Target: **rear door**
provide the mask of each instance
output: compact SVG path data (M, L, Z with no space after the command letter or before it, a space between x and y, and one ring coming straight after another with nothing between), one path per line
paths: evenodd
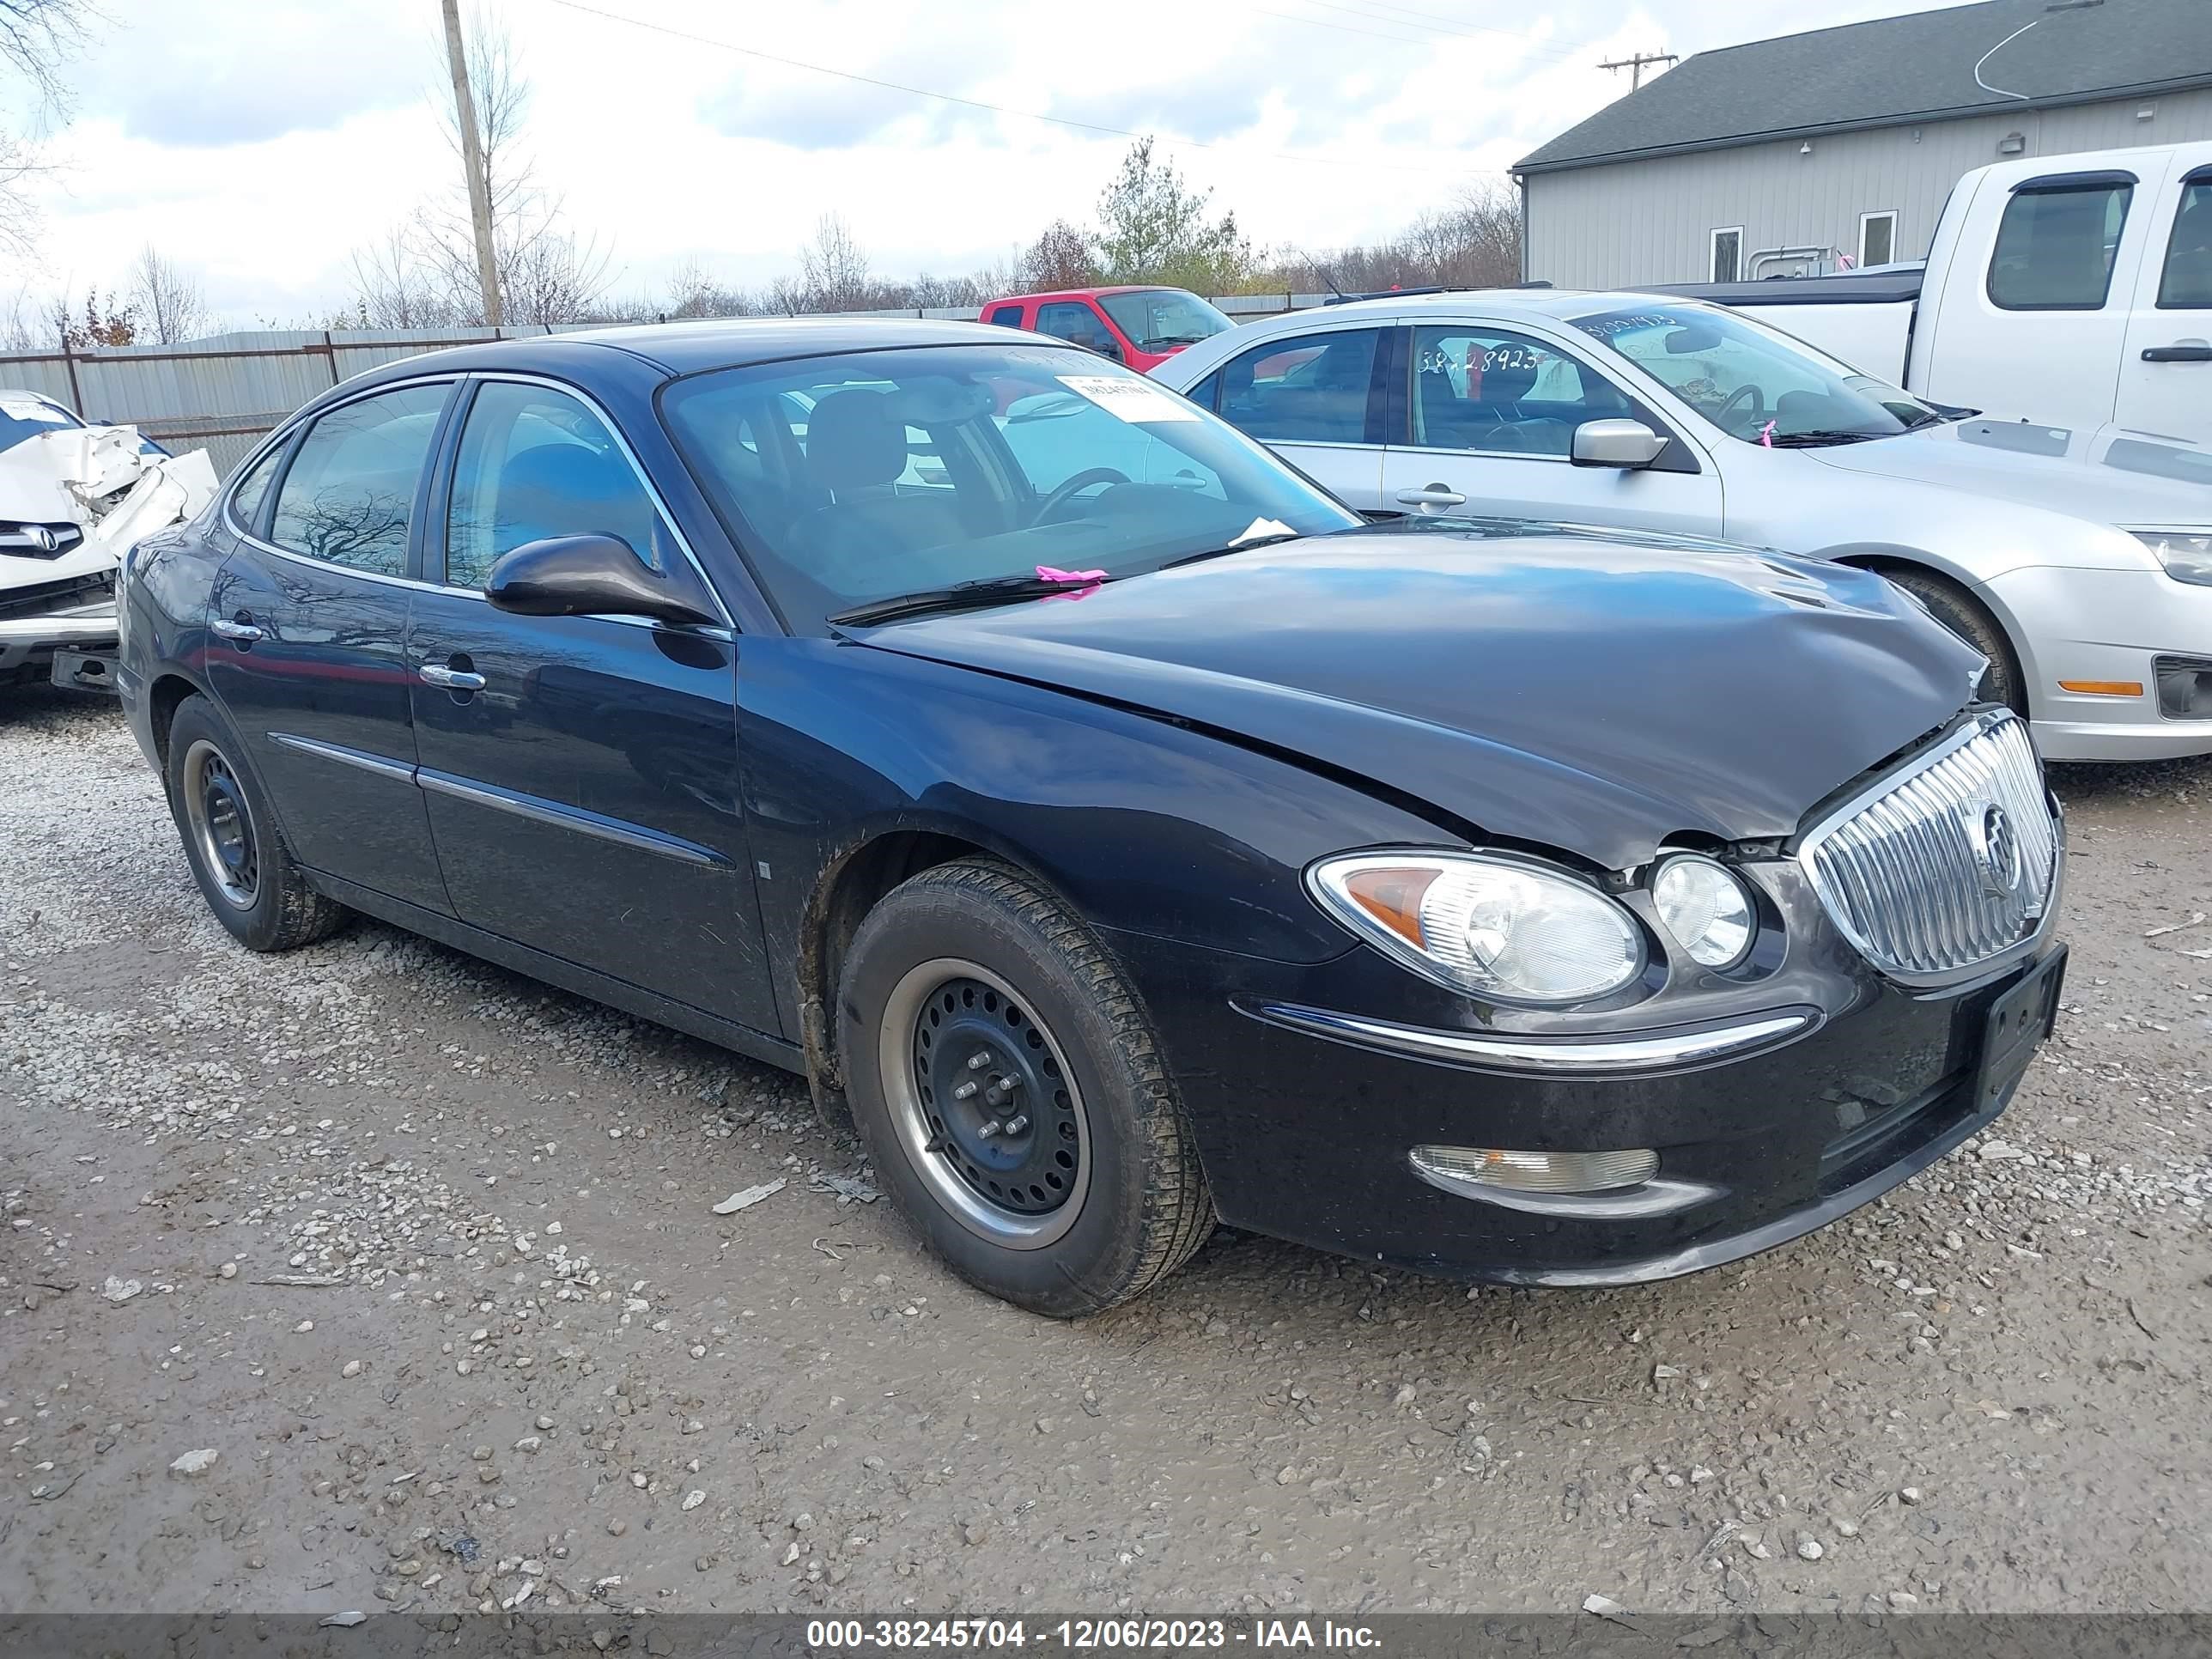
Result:
M234 501L233 549L212 586L208 679L265 784L294 855L308 866L439 913L449 912L422 800L411 779L416 757L404 641L428 468L454 383L438 380L392 387L334 406L265 463L270 479L250 476Z
M2138 283L2120 368L2116 420L2123 428L2203 443L2212 442L2212 162L2202 162L2205 146L2192 146L2189 153L2172 159L2168 177L2148 207L2150 248Z
M1723 493L1718 472L1679 438L1656 466L1640 469L1576 467L1570 458L1575 429L1587 421L1632 418L1670 436L1668 424L1581 355L1550 337L1480 321L1416 324L1411 330L1411 373L1405 423L1384 457L1382 491L1384 507L1403 513L1524 518L1717 535L1723 526Z
M679 627L616 617L521 617L494 609L481 591L496 560L526 542L577 534L616 534L648 566L689 557L671 521L608 419L572 391L542 381L486 378L472 385L426 542L427 570L438 580L417 595L407 641L422 788L454 913L486 931L760 1031L778 1032L740 811L735 712L737 641L728 628Z
M1271 448L1356 510L1373 515L1386 512L1381 489L1391 330L1373 322L1349 321L1268 339L1239 354L1191 389L1189 396Z

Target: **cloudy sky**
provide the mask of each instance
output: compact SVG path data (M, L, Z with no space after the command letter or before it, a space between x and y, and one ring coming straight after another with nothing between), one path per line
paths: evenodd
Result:
M1042 0L478 0L477 17L509 33L533 88L526 146L573 226L599 239L618 292L659 293L679 263L702 259L726 282L758 285L790 269L820 213L842 213L882 274L963 273L1003 258L1055 215L1085 220L1127 140L1033 117L1158 135L1179 165L1264 245L1319 250L1385 234L1628 90L1597 63L1638 51L1692 52L1763 36L1921 8L1912 0L1094 0L1062 9ZM314 319L347 298L351 253L442 198L457 171L437 117L444 87L437 0L209 0L160 7L113 1L88 46L65 70L72 106L48 143L36 252L0 279L33 295L113 282L148 242L198 276L211 307L236 325ZM868 83L870 79L952 95L958 103Z

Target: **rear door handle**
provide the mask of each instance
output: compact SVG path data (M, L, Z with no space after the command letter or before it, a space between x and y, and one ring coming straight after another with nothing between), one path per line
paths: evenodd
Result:
M243 647L263 639L264 631L250 621L250 613L241 611L235 619L216 619L210 623L211 631L223 639Z
M455 669L441 664L426 663L418 667L418 678L425 683L452 690L473 692L483 690L487 683L483 675L469 671Z
M1395 497L1399 503L1408 506L1456 506L1464 504L1467 499L1464 494L1457 492L1441 483L1433 483L1420 489L1402 490Z
M2142 361L2148 362L2212 362L2212 344L2191 342L2145 349L2141 354Z

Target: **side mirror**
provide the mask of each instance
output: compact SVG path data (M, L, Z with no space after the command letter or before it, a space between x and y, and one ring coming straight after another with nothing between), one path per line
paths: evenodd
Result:
M1124 361L1124 355L1118 342L1110 336L1101 335L1091 349L1102 356L1116 362Z
M1633 470L1649 466L1664 452L1668 441L1642 422L1632 419L1616 417L1586 422L1575 428L1570 457L1574 465Z
M604 533L541 539L515 548L495 563L483 592L491 605L510 613L533 616L611 615L640 617L672 623L714 623L720 619L696 574L687 565L674 565L667 572L650 569L623 538Z

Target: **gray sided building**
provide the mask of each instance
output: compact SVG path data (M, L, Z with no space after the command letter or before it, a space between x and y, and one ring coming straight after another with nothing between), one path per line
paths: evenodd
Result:
M1980 3L1792 35L1698 54L1526 156L1513 169L1522 190L1524 276L1565 287L1598 288L1760 277L1924 258L1945 199L1956 179L1976 167L2018 156L2212 139L2212 0L1984 0Z

